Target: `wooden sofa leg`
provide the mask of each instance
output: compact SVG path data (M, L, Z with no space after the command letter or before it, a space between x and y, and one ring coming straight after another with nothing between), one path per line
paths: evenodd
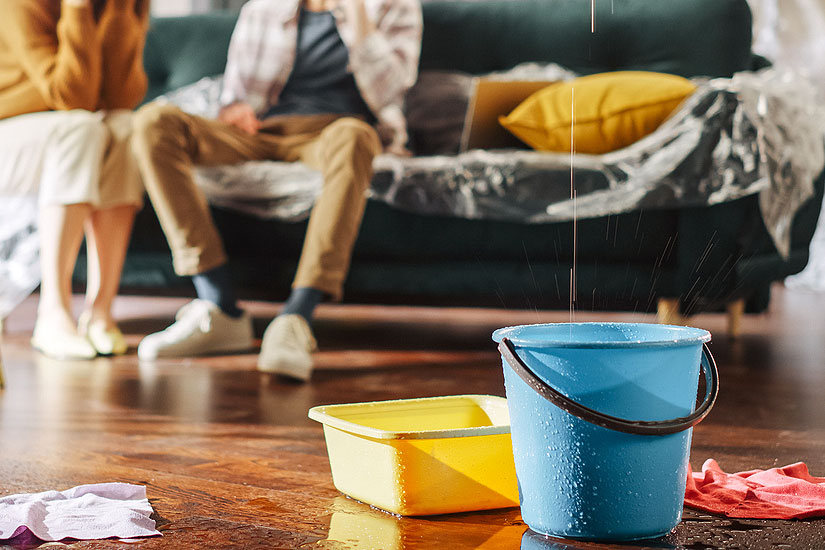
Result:
M728 336L731 338L737 338L741 333L741 324L745 309L745 299L738 299L731 302L726 305L727 319L727 326Z
M686 325L688 319L679 312L679 298L659 298L657 305L657 321L662 324L677 325Z

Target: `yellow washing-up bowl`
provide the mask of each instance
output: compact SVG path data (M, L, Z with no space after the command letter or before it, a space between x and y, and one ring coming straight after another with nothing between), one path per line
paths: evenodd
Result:
M462 395L428 398L321 406L310 409L309 417L323 424L334 484L338 490L353 498L393 513L404 515L428 515L518 506L518 492L510 438L509 417L505 398L485 395Z

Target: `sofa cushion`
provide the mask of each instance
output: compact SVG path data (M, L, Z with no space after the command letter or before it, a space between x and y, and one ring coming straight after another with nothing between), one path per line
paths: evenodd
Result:
M577 152L589 154L602 154L628 146L656 129L682 101L696 90L696 86L687 79L674 75L647 72L623 71L593 75L551 85L531 95L508 115L500 117L501 124L524 142L539 151L569 152L572 146Z

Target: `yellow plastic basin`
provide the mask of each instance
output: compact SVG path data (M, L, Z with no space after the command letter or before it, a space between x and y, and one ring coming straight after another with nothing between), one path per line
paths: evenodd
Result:
M403 515L428 515L518 506L518 492L510 438L509 417L505 398L485 395L462 395L417 399L320 406L310 409L309 417L323 424L334 484L338 490L351 497L390 512Z

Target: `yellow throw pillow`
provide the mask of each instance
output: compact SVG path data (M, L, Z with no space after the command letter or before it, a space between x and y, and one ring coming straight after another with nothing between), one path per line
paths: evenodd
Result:
M623 71L596 74L554 84L532 94L508 115L499 118L500 123L510 132L536 150L543 151L570 152L572 128L574 150L581 153L600 154L623 148L654 131L696 88L688 79L669 74L635 71Z

